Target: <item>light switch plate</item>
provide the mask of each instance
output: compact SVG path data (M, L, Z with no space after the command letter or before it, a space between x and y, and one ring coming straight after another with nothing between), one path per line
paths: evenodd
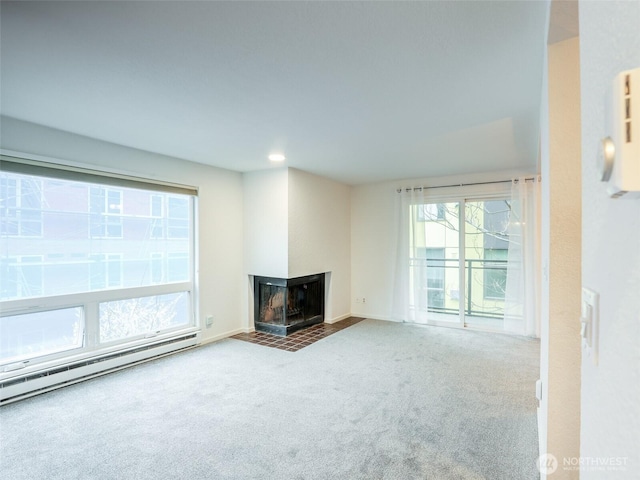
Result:
M588 288L582 287L581 317L581 330L582 344L585 354L591 358L594 365L598 365L599 327L599 297L598 293Z

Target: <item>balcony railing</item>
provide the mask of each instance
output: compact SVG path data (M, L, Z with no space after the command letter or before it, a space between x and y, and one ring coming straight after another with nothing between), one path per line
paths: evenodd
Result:
M496 281L496 277L506 279L507 265L507 260L479 259L465 259L465 280L466 284L465 315L490 318L502 318L504 313L504 282ZM449 298L448 300L445 281L450 279L446 269L459 269L460 263L458 259L410 258L411 279L415 279L418 274L422 277L420 281L424 286L424 292L419 299L415 299L416 307L431 312L459 315L459 307L447 306L447 303L460 301L460 289L449 288ZM494 280L494 285L486 285L487 276L484 272L497 272L490 280ZM458 285L459 279L456 273L454 285ZM482 289L481 293L477 293L477 288ZM415 270L423 270L422 274Z

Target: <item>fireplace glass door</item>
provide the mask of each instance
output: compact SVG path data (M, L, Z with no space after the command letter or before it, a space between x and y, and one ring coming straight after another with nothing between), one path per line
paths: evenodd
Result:
M254 277L255 299L255 330L281 335L285 335L301 328L324 321L324 273L310 276L288 279L261 277Z

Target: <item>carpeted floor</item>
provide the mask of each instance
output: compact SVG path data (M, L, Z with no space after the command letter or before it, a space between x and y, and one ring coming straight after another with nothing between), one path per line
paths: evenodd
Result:
M0 478L5 479L319 479L432 479L436 480L459 479L517 480L539 478L535 464L537 456L536 408L533 385L538 377L539 341L493 334L365 320L293 353L233 339L228 339L72 386L0 408Z

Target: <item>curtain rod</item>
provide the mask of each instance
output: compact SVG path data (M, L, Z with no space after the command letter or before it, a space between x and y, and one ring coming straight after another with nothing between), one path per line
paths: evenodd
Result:
M461 187L481 185L495 184L508 183L518 182L520 179L514 179L512 180L492 181L488 182L464 183L448 185L435 186L431 186L399 188L396 191L399 193L403 191L434 189L440 188ZM539 179L540 175L536 177L528 177L524 179L525 182L530 181L535 181L537 177Z

